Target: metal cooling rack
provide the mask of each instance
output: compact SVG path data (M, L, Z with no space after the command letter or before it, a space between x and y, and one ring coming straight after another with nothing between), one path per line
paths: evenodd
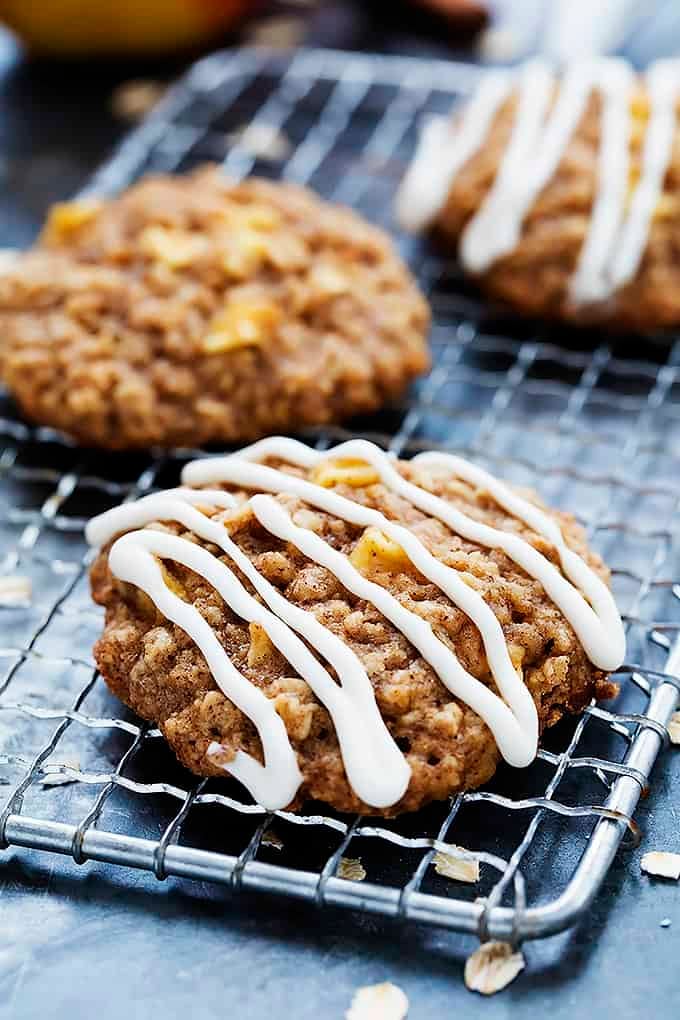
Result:
M88 596L83 526L90 514L158 487L176 484L180 468L195 450L124 456L85 451L48 429L26 426L7 396L0 397L0 532L3 575L30 575L34 594L26 606L0 607L0 785L2 846L17 845L139 868L164 876L208 880L506 939L537 938L573 925L592 901L628 829L680 697L680 547L676 513L680 496L680 344L673 338L605 337L525 324L481 303L451 264L417 241L397 239L434 305L434 368L401 405L343 428L306 435L320 444L358 433L404 455L425 447L444 447L473 456L519 484L536 485L552 503L574 510L613 569L613 583L627 622L630 664L621 671L622 692L612 708L596 706L550 730L535 765L518 773L503 767L488 787L391 823L323 814L265 813L232 781L197 781L179 766L156 730L140 724L109 694L93 667L91 648L102 623ZM478 72L462 65L306 51L283 55L244 51L210 57L194 67L94 178L89 191L115 191L144 171L182 169L215 158L235 177L251 172L305 182L333 200L348 202L391 229L391 197L414 143L417 120L425 113L448 109L454 96L467 92ZM481 881L472 887L439 876L432 864L435 851L460 845L481 860ZM282 160L254 154L237 132L246 123L280 133L291 149ZM341 858L360 857L368 877L361 883L337 875Z

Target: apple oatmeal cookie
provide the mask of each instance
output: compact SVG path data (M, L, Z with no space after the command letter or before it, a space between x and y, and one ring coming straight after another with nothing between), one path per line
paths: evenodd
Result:
M114 200L65 202L52 208L38 245L0 273L0 371L27 418L67 432L85 444L118 449L231 442L331 421L376 409L401 393L412 378L428 368L426 303L385 235L349 210L329 204L299 186L254 179L230 184L215 168L205 168L186 176L147 178Z
M680 60L659 61L639 76L621 59L576 62L559 77L536 59L516 71L497 71L483 76L474 95L450 117L432 118L425 127L418 150L398 193L398 214L403 226L414 231L431 230L458 253L462 266L488 293L530 315L647 331L680 323L680 276L677 269L680 244Z
M616 688L607 675L622 662L625 645L621 620L609 590L607 570L570 514L548 511L533 494L519 492L461 458L431 453L400 462L364 440L349 441L323 454L291 439L273 438L231 455L194 461L184 469L182 486L111 509L90 522L87 539L100 549L91 574L94 599L106 609L105 629L95 648L96 663L112 691L143 717L158 725L182 763L198 775L235 775L265 808L299 807L310 797L344 811L393 815L480 785L491 777L501 757L518 768L534 760L540 731L599 697L611 697Z

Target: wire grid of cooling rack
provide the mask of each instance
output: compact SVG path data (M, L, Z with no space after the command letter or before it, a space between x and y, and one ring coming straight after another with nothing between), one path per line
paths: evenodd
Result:
M419 242L397 238L434 307L433 370L398 407L338 428L306 435L322 446L349 435L365 435L402 456L430 446L462 451L575 512L613 568L613 584L627 623L629 664L621 670L622 694L608 710L597 705L548 732L535 765L520 772L502 768L489 786L397 821L263 811L234 782L197 781L176 764L157 731L125 714L95 672L90 650L102 624L88 597L83 529L90 514L159 487L175 484L182 465L200 450L107 456L79 448L51 430L26 426L6 395L0 398L0 531L3 575L30 576L34 592L26 604L2 607L0 710L0 842L145 869L158 875L210 880L506 939L541 937L574 924L593 899L621 842L667 735L666 726L680 698L680 547L676 516L680 493L680 344L671 338L607 338L521 323L482 303L452 265ZM453 97L467 92L478 72L462 65L306 51L288 55L243 51L216 55L197 64L93 179L88 191L112 192L148 170L181 170L210 158L222 161L232 177L252 172L309 183L330 199L348 202L391 229L391 197L413 146L418 117L449 108ZM481 865L480 881L472 886L442 878L433 866L436 850L477 857ZM341 859L360 857L367 880L342 878Z

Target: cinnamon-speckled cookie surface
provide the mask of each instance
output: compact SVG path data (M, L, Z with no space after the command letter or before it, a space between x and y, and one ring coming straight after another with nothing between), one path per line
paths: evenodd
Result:
M501 757L494 738L478 714L446 688L433 668L404 635L373 603L350 592L336 575L263 527L247 500L254 492L225 485L238 498L234 509L210 509L208 494L201 512L221 525L257 570L291 605L308 611L358 657L367 674L382 718L410 768L410 781L402 799L379 812L362 802L348 781L331 715L260 627L235 614L205 578L170 558L163 559L164 583L207 622L234 666L273 704L286 729L302 778L292 807L314 798L342 811L396 814L483 784L492 776ZM95 649L96 662L111 690L140 715L158 725L181 762L198 775L224 775L223 766L241 750L262 761L261 745L253 722L220 690L199 649L184 630L169 621L140 588L115 577L108 562L109 542L94 561L91 577L94 599L106 609L106 627ZM379 481L343 470L325 475L271 459L267 461L293 478L310 479L361 506L374 508L391 521L404 525L438 562L454 569L470 588L479 593L500 624L512 663L535 703L541 730L583 707L594 697L610 697L616 688L589 660L571 626L540 584L500 551L468 541ZM435 635L476 679L495 690L482 639L475 623L388 541L284 491L274 497L298 528L317 535L414 614L429 623ZM398 473L479 522L521 537L557 568L561 560L554 545L503 509L486 490L442 472L435 474L414 463L398 461ZM588 549L582 530L569 514L551 512L566 541L605 582L609 575L600 558ZM229 565L250 593L253 587L228 556L179 524L165 520L145 526L168 535L183 536ZM208 752L215 743L221 748L217 755ZM529 496L533 506L543 506L536 497Z
M254 438L268 433L332 421L380 407L429 366L426 339L429 315L423 298L385 235L347 209L327 204L302 187L253 179L233 185L210 167L188 176L148 178L118 198L102 203L83 201L54 206L39 244L0 275L0 368L5 382L28 419L61 429L87 444L119 449L157 445L189 446Z

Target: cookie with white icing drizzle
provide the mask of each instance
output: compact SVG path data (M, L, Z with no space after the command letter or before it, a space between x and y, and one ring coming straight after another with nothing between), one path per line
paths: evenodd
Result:
M537 59L514 71L493 71L484 76L471 99L448 118L433 118L425 125L416 154L400 188L396 209L403 226L412 231L433 230L456 247L462 266L492 294L527 314L647 330L680 323L680 289L676 254L680 240L680 60L660 60L639 76L622 60L609 58L573 63L559 76Z
M92 569L93 595L106 609L106 628L94 651L98 665L114 694L159 726L182 762L199 775L234 775L267 809L298 806L311 797L341 809L392 815L481 784L491 776L500 758L519 768L534 761L540 729L615 689L606 676L623 661L625 643L621 621L607 583L607 571L569 515L555 513L462 458L433 453L398 462L367 441L353 440L323 453L290 439L274 437L235 454L192 462L183 471L182 486L107 511L88 525L88 541L102 549Z

